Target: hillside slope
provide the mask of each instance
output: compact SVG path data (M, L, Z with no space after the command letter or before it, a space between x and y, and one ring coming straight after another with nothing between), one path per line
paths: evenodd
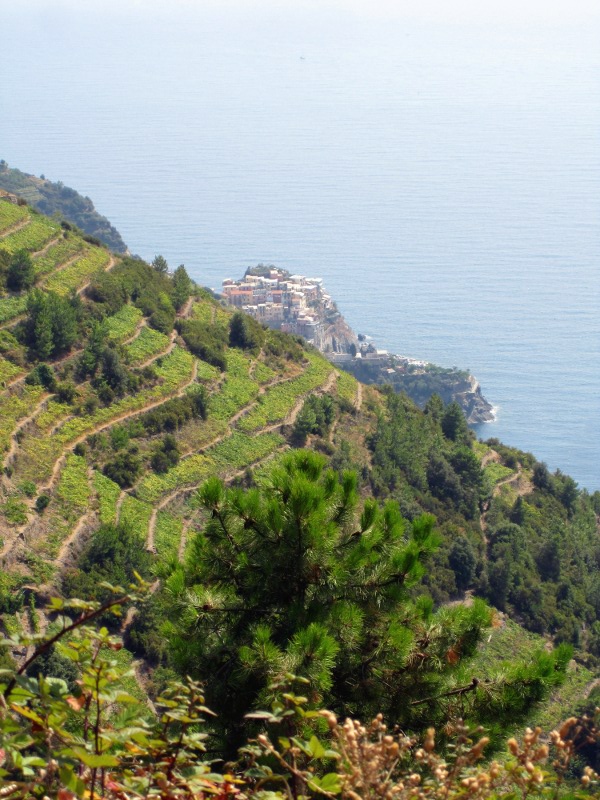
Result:
M31 596L37 626L48 623L40 609L49 594L94 594L100 578L126 583L134 566L157 583L145 614L130 617L124 630L130 649L155 671L144 679L151 690L175 667L164 632L172 588L166 587L202 537L207 518L196 491L209 477L219 475L228 486L260 487L287 452L304 446L320 452L339 475L348 468L358 471L358 491L379 501L395 499L409 524L423 512L435 514L441 542L415 592L428 591L438 608L467 607L476 593L550 642L569 642L580 648L579 661L595 671L600 648L600 583L597 569L600 496L580 492L568 476L550 473L531 456L494 442L476 443L458 407L433 398L422 411L404 397L362 385L296 338L264 329L254 321L222 306L206 291L194 286L181 266L171 277L140 261L116 255L28 208L0 200L0 382L0 439L4 472L0 489L0 605L6 630L27 622L25 597ZM113 558L96 532L117 524L132 537L133 549ZM573 665L574 686L594 676ZM505 647L495 660L511 657Z

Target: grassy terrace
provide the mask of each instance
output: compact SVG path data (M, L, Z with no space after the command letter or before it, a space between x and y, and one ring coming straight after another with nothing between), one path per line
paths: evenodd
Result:
M145 325L134 340L125 347L127 358L130 364L134 365L138 363L142 363L164 351L167 347L170 341L168 336Z
M29 216L27 207L15 205L9 202L0 199L0 236L8 229L17 223Z
M150 519L152 512L152 506L149 504L129 495L126 495L121 506L119 522L128 526L139 538L145 542L148 531Z
M216 380L220 377L221 373L217 368L213 366L202 360L198 360L198 372L197 372L199 380L206 382L210 382Z
M24 373L24 370L11 362L1 357L0 358L0 384L3 384Z
M142 311L131 304L127 304L119 311L107 319L108 333L108 338L118 342L126 340L134 334L137 327L143 316Z
M338 376L337 381L337 394L340 399L352 404L356 401L358 382L351 374L344 371L341 371Z
M322 358L311 353L308 355L309 365L305 372L294 378L276 385L267 390L259 399L259 405L239 421L238 426L242 431L252 431L283 420L291 411L300 397L322 385L331 372L331 365Z
M211 459L216 469L222 472L239 471L264 458L286 443L283 437L276 433L269 432L252 437L235 430L232 435L215 446L210 453Z
M260 361L256 363L253 374L253 378L261 385L265 384L273 380L277 373L272 369Z
M127 396L120 400L98 410L90 415L77 417L67 422L57 431L56 436L62 443L67 444L87 432L92 432L98 427L122 414L139 409L143 409L145 406L172 394L181 385L192 377L193 357L186 351L176 347L170 354L163 359L161 364L157 364L156 371L161 381L157 386L144 390L133 396Z
M68 295L72 290L77 289L90 280L99 272L107 267L110 261L110 256L107 251L97 248L86 248L82 256L66 268L51 275L45 282L43 288L49 291L53 291L60 295Z
M121 491L120 486L99 472L95 471L93 477L93 484L98 500L98 511L101 523L114 523L116 519L117 502Z
M45 254L33 260L36 278L40 278L59 269L60 265L68 261L79 253L83 252L85 247L82 238L71 236L67 239L63 239L49 249ZM0 323L6 322L25 312L27 304L27 292L0 298ZM63 273L60 269L54 281L56 283L61 282ZM45 288L48 288L51 279L47 279ZM0 248L5 244L0 240ZM64 272L68 271L67 267Z
M201 484L206 479L217 472L233 472L241 470L266 457L285 443L282 437L274 433L268 433L253 437L235 431L232 435L218 444L204 455L196 454L182 459L178 465L163 475L148 474L137 488L137 495L144 500L151 503L172 492Z
M257 398L260 387L258 383L245 375L237 376L233 374L228 374L219 392L209 397L209 415L222 420L228 420L239 411Z
M27 295L24 293L15 295L0 298L0 324L9 321L25 312L27 304Z
M515 471L497 462L490 462L485 466L484 471L485 478L488 485L492 486L514 474Z
M72 522L84 513L89 506L90 496L90 489L87 476L87 467L85 458L71 454L67 457L65 466L62 471L56 494L62 508L65 518Z
M46 392L42 387L25 385L19 391L0 397L0 452L4 452L9 448L12 434L17 423L22 419L28 416L39 402Z
M47 432L62 419L71 415L73 410L70 405L50 399L44 410L36 417L36 426L40 431Z
M0 246L12 255L19 250L24 249L33 252L43 248L47 243L61 232L61 228L59 223L54 222L48 218L37 214L31 214L31 223L0 240Z
M238 377L244 376L245 377L249 376L250 367L252 366L254 359L249 355L236 348L230 348L227 352L226 358L227 366L227 372Z
M49 248L45 254L35 258L33 262L36 276L38 278L56 270L61 265L83 251L85 245L82 239L76 236L70 235L67 239L63 238L56 244Z
M177 556L183 531L183 524L181 519L173 515L163 511L158 511L156 519L156 525L154 533L154 543L158 557L162 561L168 561Z
M135 395L125 397L88 415L75 416L66 420L50 437L42 435L27 437L23 442L17 462L17 469L22 471L23 479L40 481L50 476L54 462L60 457L61 453L80 437L90 433L123 415L142 410L152 404L172 396L180 387L191 380L194 359L188 352L176 347L169 355L159 360L156 369L160 382L155 386L139 392Z
M160 499L161 497L177 490L195 486L201 483L212 474L213 462L208 456L197 454L181 460L178 465L162 475L152 473L147 475L141 482L136 490L137 495L146 502L152 503Z
M210 324L212 322L213 316L216 312L215 304L205 299L204 301L193 302L191 317L206 324Z

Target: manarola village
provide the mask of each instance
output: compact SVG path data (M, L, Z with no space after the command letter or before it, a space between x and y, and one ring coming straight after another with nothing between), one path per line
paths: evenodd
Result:
M597 151L600 8L597 2L341 0L146 0L0 0L3 41L0 95L0 792L1 800L583 800L600 797L600 350L600 176Z

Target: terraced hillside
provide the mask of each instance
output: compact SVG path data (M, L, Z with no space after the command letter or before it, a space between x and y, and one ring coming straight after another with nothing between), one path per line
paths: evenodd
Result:
M151 665L171 666L157 632L180 565L199 543L207 518L196 490L215 474L231 486L268 486L271 472L290 448L309 447L325 455L334 471L357 470L359 491L381 503L392 497L410 522L426 511L435 514L441 543L421 581L438 608L470 603L474 593L486 597L504 613L516 616L546 641L568 641L584 649L587 668L573 667L573 681L592 680L600 645L600 584L588 568L583 590L575 576L595 558L600 499L581 493L561 474L552 476L529 454L474 440L459 409L433 398L422 413L407 398L361 385L295 338L271 331L221 305L210 293L194 285L181 266L170 276L140 261L111 253L30 209L0 201L0 440L3 471L0 487L0 604L7 632L22 616L28 594L39 625L46 624L41 608L48 593L80 594L90 590L85 563L100 531L110 529L134 541L134 553L154 583L147 616L129 617L124 632L132 650ZM94 558L110 573L112 556L102 552ZM126 571L108 575L115 582L128 580Z
M2 590L7 597L23 586L60 585L61 574L96 527L105 522L126 522L160 562L183 550L186 532L198 515L189 498L206 478L217 473L234 482L251 467L259 467L289 447L289 430L307 397L327 391L335 398L338 378L348 398L356 389L315 352L306 352L299 343L267 332L259 347L229 347L230 313L205 292L196 290L184 274L168 279L146 265L117 257L26 207L0 202L0 250L8 269L16 254L29 253L34 275L26 289L7 291L0 301L2 355L0 359L0 444L4 469L0 515L0 558L6 572ZM37 340L46 309L35 314L35 294L63 303L77 332L70 342L47 355ZM145 292L152 280L166 295L158 308ZM211 331L207 346L204 334Z

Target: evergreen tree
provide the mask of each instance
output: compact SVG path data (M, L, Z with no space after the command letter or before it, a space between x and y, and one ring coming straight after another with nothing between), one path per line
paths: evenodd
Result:
M505 674L500 684L466 675L462 662L474 653L483 628L491 623L491 610L481 601L433 610L430 600L411 591L424 572L426 560L438 544L432 516L424 515L406 524L393 501L381 508L370 498L359 509L355 474L346 472L340 480L317 453L298 450L288 456L263 490L226 490L218 479L211 479L202 487L198 498L211 516L204 531L196 536L185 565L177 569L167 581L171 623L166 630L174 662L183 672L193 674L207 682L208 702L220 712L218 722L226 751L231 753L244 737L244 715L255 707L266 707L272 682L290 672L308 678L313 702L321 700L338 713L368 716L382 711L391 723L416 728L454 717L481 716L486 705L494 707L490 723L501 721L507 692L518 692L520 713L564 672L566 651L543 662L533 659L526 673Z
M181 309L190 296L192 288L192 282L188 275L184 265L182 263L175 271L173 275L173 281L171 297L174 306L176 310Z
M264 341L264 331L258 322L251 317L239 311L234 313L230 321L229 328L229 346L249 350L258 350L262 345Z
M95 375L103 353L107 336L107 327L105 323L94 323L90 331L85 348L79 359L77 366L77 374L82 379Z
M161 255L157 255L152 262L152 267L158 272L165 275L168 271L168 264L165 258Z
M26 250L19 250L13 256L9 264L7 276L7 284L8 288L14 291L19 291L31 288L35 281L35 271L31 257Z
M75 310L69 300L61 297L53 292L43 292L35 290L28 296L27 319L25 323L25 337L27 343L38 358L44 360L68 351L77 340L78 328Z
M118 395L122 395L126 391L128 375L127 371L123 365L117 352L111 348L105 348L102 354L101 362L102 364L102 378L111 389Z
M466 419L458 403L454 401L445 408L441 421L441 426L445 437L456 442L468 442L470 437Z

